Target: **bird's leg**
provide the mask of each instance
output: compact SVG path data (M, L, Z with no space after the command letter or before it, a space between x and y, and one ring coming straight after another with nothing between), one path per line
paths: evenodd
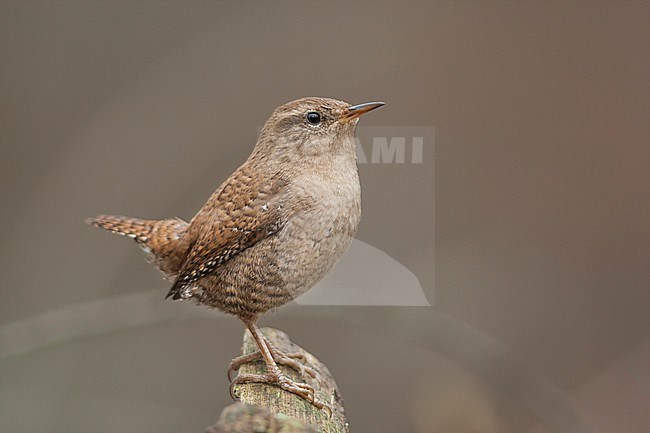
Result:
M263 336L264 340L272 355L274 360L279 365L283 365L292 368L300 373L301 377L305 377L307 375L314 379L318 379L318 373L311 367L304 365L306 358L302 353L296 352L284 353L274 346ZM262 354L260 350L252 353L244 355L234 358L231 362L227 373L228 375L228 379L232 381L232 374L237 371L243 365L262 358Z
M230 389L231 396L234 398L234 386L245 383L262 383L275 384L284 390L297 395L313 404L316 408L328 410L331 414L331 408L316 398L314 390L310 385L292 380L284 375L278 366L270 349L255 320L251 320L246 322L247 327L251 333L260 351L261 355L265 362L267 371L265 374L240 374L231 382Z

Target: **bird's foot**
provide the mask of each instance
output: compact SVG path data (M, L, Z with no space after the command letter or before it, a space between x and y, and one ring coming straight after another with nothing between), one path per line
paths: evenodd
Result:
M327 411L331 417L332 413L332 407L316 398L314 388L305 383L295 381L289 378L279 371L277 372L268 372L264 374L240 374L233 379L230 386L230 394L233 399L237 399L234 390L235 386L247 383L263 383L276 385L286 391L294 394L304 399L319 409Z
M300 373L300 376L304 378L308 376L320 383L318 379L318 373L311 367L304 365L306 358L301 352L284 353L270 344L269 348L274 360L277 364L289 367ZM227 374L230 381L232 381L232 374L237 371L243 365L262 358L262 352L258 351L250 354L240 356L233 359L230 364Z

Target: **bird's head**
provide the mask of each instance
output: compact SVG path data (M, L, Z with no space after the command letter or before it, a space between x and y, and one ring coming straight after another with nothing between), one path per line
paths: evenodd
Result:
M316 97L309 97L292 101L277 108L266 123L262 131L254 153L290 161L296 158L314 158L318 159L344 155L354 159L355 151L355 141L354 137L355 129L359 117L363 114L382 106L384 102L373 102L356 105L333 99Z

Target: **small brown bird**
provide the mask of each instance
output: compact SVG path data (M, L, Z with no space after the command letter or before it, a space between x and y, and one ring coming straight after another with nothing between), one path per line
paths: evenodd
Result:
M315 378L315 373L289 354L282 353L270 344L260 331L257 322L259 316L294 299L311 288L328 273L353 241L361 218L360 188L355 155L355 129L359 116L383 105L381 101L354 105L333 99L312 97L293 101L277 108L264 126L251 155L214 193L189 223L180 219L151 220L103 215L87 221L92 225L133 238L147 254L149 258L173 283L167 297L186 299L235 315L245 323L259 348L259 353L234 359L228 372L236 371L241 364L261 356L267 365L267 373L260 375L238 375L231 385L231 394L234 384L252 382L273 383L310 401L319 408L328 407L315 398L314 389L308 384L291 380L282 373L277 364L287 365Z

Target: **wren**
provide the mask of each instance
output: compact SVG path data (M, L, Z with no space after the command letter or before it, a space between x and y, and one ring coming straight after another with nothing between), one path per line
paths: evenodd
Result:
M265 124L251 155L212 195L190 222L179 219L148 220L119 216L102 215L87 221L94 226L133 238L147 254L148 258L174 283L166 296L176 300L188 300L232 314L242 320L251 333L259 349L259 353L234 359L230 366L229 374L251 359L263 357L268 373L260 375L239 375L231 382L231 393L236 384L252 382L272 383L309 401L320 409L328 406L316 399L313 386L287 378L277 364L287 365L315 378L315 373L289 354L284 354L270 344L260 331L257 322L258 317L291 301L311 288L328 273L350 245L357 231L361 216L361 192L356 162L355 131L359 116L385 104L381 101L355 105L328 98L309 97L290 102L277 108Z

